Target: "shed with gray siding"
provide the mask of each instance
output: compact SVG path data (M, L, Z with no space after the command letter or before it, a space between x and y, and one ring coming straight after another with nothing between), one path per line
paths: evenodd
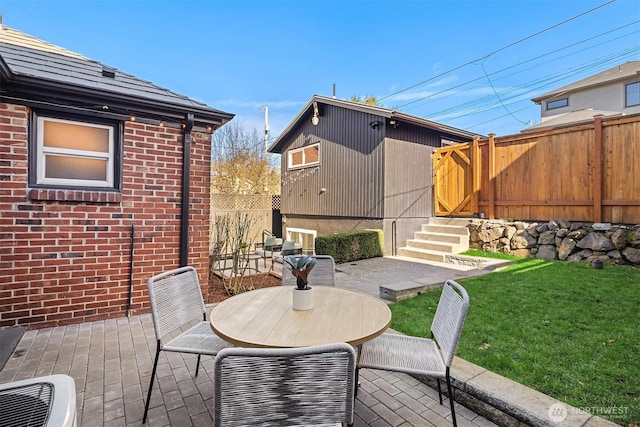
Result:
M269 148L269 152L281 154L282 192L281 210L286 237L303 243L310 251L313 237L338 232L372 228L383 229L385 234L385 255L392 252L392 223L396 225L396 238L399 242L411 237L427 217L433 216L432 165L432 151L445 144L470 142L476 134L387 109L316 95L306 105Z

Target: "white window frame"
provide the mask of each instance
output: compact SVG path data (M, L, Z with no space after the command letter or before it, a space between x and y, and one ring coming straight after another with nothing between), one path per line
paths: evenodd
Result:
M625 87L625 108L632 107L640 105L640 96L637 103L631 104L629 101L629 91L632 86L636 86L638 91L640 91L640 81L636 82L634 82L626 84Z
M317 236L317 231L308 229L296 228L286 228L286 240L293 241L301 244L302 246L303 242L301 241L292 239L292 233L304 234L308 234L312 235L313 239L313 244L312 251L315 255L315 239ZM307 249L303 247L303 252Z
M319 142L314 144L306 145L306 146L294 149L288 150L287 155L287 163L288 169L294 169L312 166L320 164L320 146ZM308 149L313 147L318 147L318 160L311 162L306 162L304 152L304 150ZM297 165L292 165L292 159L294 154L302 151L302 163Z
M115 136L115 131L113 126L74 120L59 119L42 115L37 115L37 133L36 150L37 154L36 165L36 184L43 185L47 185L77 187L89 187L114 188ZM100 152L52 147L44 147L44 124L46 121L63 123L81 126L99 128L108 130L109 145L108 152ZM46 167L45 156L58 156L105 160L107 161L106 179L103 181L78 179L50 178L46 177Z
M551 101L547 101L546 104L546 108L547 110L551 110L566 107L569 105L569 101L568 96L564 98L556 99ZM558 103L563 102L564 100L564 105L552 106Z

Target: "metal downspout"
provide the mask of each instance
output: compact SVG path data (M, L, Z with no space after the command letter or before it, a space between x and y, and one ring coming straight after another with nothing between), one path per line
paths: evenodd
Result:
M128 293L127 306L126 311L127 317L130 317L130 313L132 301L133 281L134 252L135 236L135 226L133 222L131 225L130 247L129 274Z
M181 218L180 245L180 267L187 266L188 262L189 234L189 212L190 190L191 137L191 133L194 123L194 114L189 113L186 118L185 126L183 130L183 160L182 183Z

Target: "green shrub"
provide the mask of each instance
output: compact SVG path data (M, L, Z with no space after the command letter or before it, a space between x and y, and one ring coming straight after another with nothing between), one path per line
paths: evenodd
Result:
M316 237L315 242L315 250L317 254L329 255L333 257L336 263L343 263L363 259L378 257L382 256L382 230L360 230L356 231L320 236Z

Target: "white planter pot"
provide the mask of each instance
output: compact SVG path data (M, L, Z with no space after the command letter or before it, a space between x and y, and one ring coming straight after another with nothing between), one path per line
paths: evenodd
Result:
M311 288L305 290L301 290L296 287L294 287L292 292L293 296L293 310L309 310L313 308L313 289Z

